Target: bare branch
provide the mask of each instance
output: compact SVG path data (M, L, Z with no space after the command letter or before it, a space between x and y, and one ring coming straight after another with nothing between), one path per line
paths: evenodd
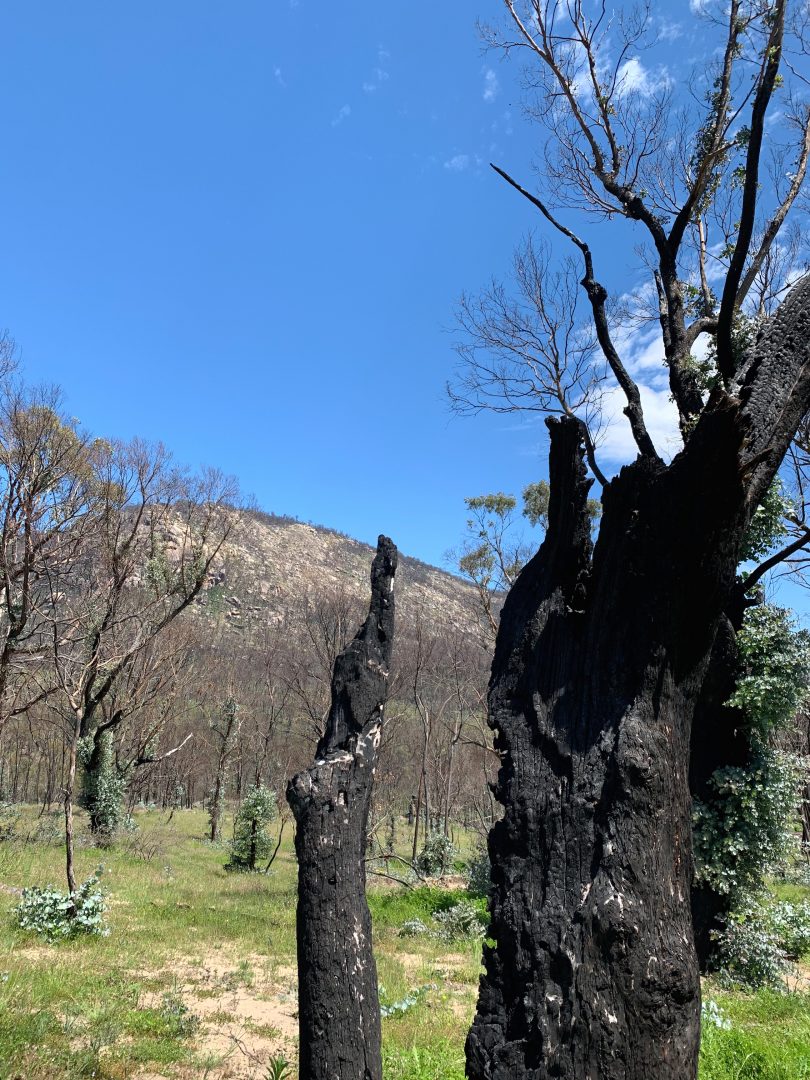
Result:
M541 200L529 192L497 165L491 164L492 169L533 204L556 229L570 240L580 251L584 260L585 274L581 282L590 301L598 340L607 361L627 399L628 403L624 411L630 423L634 439L642 456L658 459L658 455L644 423L639 388L626 369L613 343L608 324L605 306L608 291L594 277L592 255L588 244L556 219Z
M770 31L762 58L762 66L753 103L746 160L742 202L737 240L724 286L718 318L717 343L718 368L726 384L732 378L736 364L732 344L732 323L738 303L738 293L754 229L758 191L759 166L766 113L775 87L781 56L785 22L786 0L776 0L771 17Z
M806 109L801 144L795 172L792 177L788 192L766 225L761 241L737 290L736 305L738 309L748 294L759 272L797 197L805 179L810 151L810 109Z

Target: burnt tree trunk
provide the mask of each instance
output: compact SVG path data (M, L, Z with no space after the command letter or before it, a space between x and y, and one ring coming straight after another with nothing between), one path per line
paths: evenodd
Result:
M605 488L599 537L592 551L580 426L574 419L551 422L549 527L543 546L520 574L503 607L489 687L489 717L501 761L496 794L505 811L489 838L493 886L489 935L497 944L486 948L476 1017L467 1042L468 1075L475 1080L688 1080L697 1074L701 993L690 911L691 849L689 770L691 727L721 617L733 593L740 540L810 402L810 282L806 278L793 292L748 355L729 390L715 389L684 451L669 465L647 455L626 468Z
M291 780L286 793L297 823L295 843L299 867L297 934L299 989L299 1080L382 1080L380 1017L376 967L372 951L371 922L365 894L365 858L368 817L382 724L394 627L394 579L398 551L388 538L380 536L371 573L372 594L368 617L354 639L335 661L332 683L332 699L325 734L318 743L314 765Z

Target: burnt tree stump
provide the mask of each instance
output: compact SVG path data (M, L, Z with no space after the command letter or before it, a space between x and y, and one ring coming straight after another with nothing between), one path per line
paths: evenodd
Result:
M376 967L372 951L371 921L366 899L365 855L368 817L384 713L394 628L394 578L398 558L396 546L386 537L380 536L371 571L371 599L368 617L352 641L335 661L331 690L332 698L325 733L317 746L314 764L291 779L286 794L297 823L295 845L299 868L297 928L299 995L299 1080L382 1080L380 1015Z

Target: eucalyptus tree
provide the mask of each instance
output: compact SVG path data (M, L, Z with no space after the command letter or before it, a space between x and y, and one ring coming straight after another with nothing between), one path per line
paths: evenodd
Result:
M43 675L50 708L63 720L67 731L66 836L69 890L75 892L73 869L73 804L78 766L83 769L84 793L93 831L104 837L114 822L120 799L120 778L112 773L112 741L123 723L139 714L164 686L167 674L176 662L177 641L166 632L201 592L211 568L236 523L233 482L212 470L193 477L174 466L165 448L136 440L130 443L98 444L92 473L96 503L92 528L84 531L80 552L68 565L50 564L46 567L47 592L38 609L48 625L49 659Z
M39 602L46 588L47 575L58 568L62 571L73 565L99 505L93 477L99 447L61 410L59 390L25 387L8 371L11 345L5 337L0 340L0 745L8 720L29 710L45 697L34 675L43 655L43 622Z
M468 1074L474 1078L684 1078L696 1075L700 1025L700 989L690 907L692 869L689 770L692 729L718 634L735 634L729 612L744 604L748 586L737 575L743 540L810 407L810 279L782 255L789 214L800 212L810 133L802 86L804 7L786 0L700 4L704 35L716 58L692 77L693 95L678 94L670 78L655 78L638 58L653 29L649 7L611 14L603 3L504 0L505 23L485 31L492 47L524 55L531 112L545 134L541 150L545 190L533 191L498 165L496 170L539 213L539 220L576 261L588 330L576 333L551 292L537 293L535 307L498 302L467 327L469 345L454 392L459 408L478 409L507 390L550 416L549 503L546 539L512 586L501 613L489 692L489 717L502 763L496 792L505 812L489 837L492 878L491 922L477 1013L467 1044ZM638 325L655 325L682 446L670 462L651 433L639 380L584 228L589 215L629 225L651 279L649 289L626 289L625 318ZM601 405L620 394L637 457L610 480L599 458ZM602 486L602 515L594 544L587 499L594 479Z

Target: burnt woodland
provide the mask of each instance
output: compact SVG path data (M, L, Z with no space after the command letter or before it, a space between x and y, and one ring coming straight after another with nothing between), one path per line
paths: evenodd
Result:
M115 283L115 299L156 290L209 364L116 372L156 415L120 421L119 430L150 430L159 408L173 408L184 434L237 455L307 515L317 492L328 492L337 519L389 533L431 552L457 510L457 545L439 569L401 553L386 534L373 547L326 527L262 511L219 469L183 467L163 443L85 429L58 389L26 381L15 341L0 332L0 1077L210 1077L211 1080L794 1080L810 1076L810 634L788 608L810 582L810 10L801 0L694 0L677 16L644 0L486 0L477 31L486 54L471 70L478 101L417 17L416 55L380 43L353 99L332 109L335 57L350 56L311 32L335 16L324 8L284 65L252 65L240 19L314 19L297 4L247 5L204 48L224 66L210 83L157 99L147 124L149 146L171 145L183 155L187 111L201 146L188 175L171 179L172 154L153 162L123 122L119 140L167 186L149 206L162 244L187 213L204 206L176 256L192 252L218 286L208 311L187 261L170 288L159 280L169 252L149 246L147 275L122 231L127 286ZM420 287L460 295L449 338L440 425L425 407ZM361 124L423 140L429 116L449 148L364 143ZM108 54L94 102L126 84L126 108L142 100L124 56L112 79ZM456 462L481 453L474 475L505 490L450 491ZM219 12L178 27L171 76ZM311 143L331 180L308 198L302 180ZM334 469L336 434L353 437L351 468ZM223 213L209 179L240 178ZM401 221L412 221L413 248L399 250ZM315 102L321 130L294 110ZM242 142L276 156L241 160ZM171 191L176 221L159 218ZM92 143L118 147L101 127Z

